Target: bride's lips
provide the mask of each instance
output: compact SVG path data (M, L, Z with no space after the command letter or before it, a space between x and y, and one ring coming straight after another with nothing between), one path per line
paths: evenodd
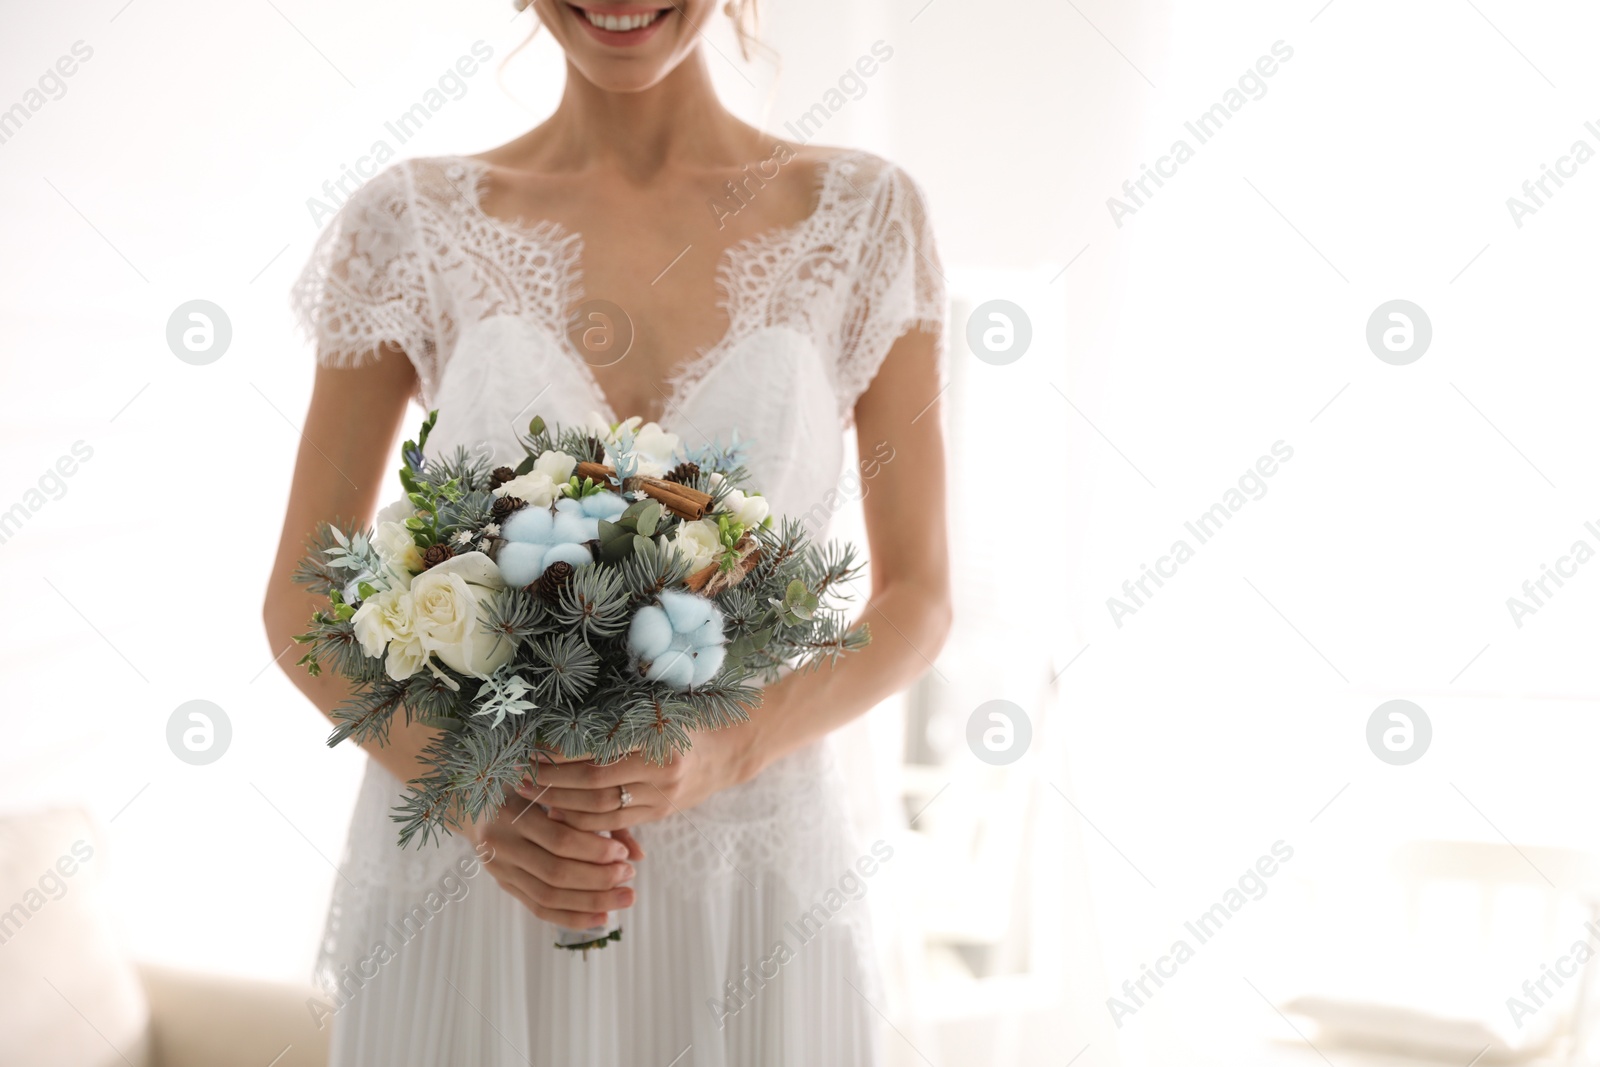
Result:
M616 47L628 47L640 45L652 38L676 12L674 7L636 4L577 4L569 2L565 4L578 24L600 43ZM617 20L633 22L648 18L648 23L629 29L610 29L595 25L590 16L606 21Z

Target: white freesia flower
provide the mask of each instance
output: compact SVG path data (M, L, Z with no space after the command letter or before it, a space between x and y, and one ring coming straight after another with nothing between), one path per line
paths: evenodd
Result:
M743 508L738 514L738 521L748 529L760 526L767 519L771 512L770 505L762 495L751 495L746 497Z
M382 521L377 524L371 539L372 546L384 568L394 576L396 584L403 588L410 585L411 576L423 570L424 564L421 553L416 546L411 532L397 521Z
M522 500L528 504L537 507L549 507L561 493L566 483L557 483L546 473L535 470L516 477L493 490L493 494L497 497L511 496Z
M391 641L388 647L385 669L389 677L397 681L404 680L415 674L424 667L428 654L421 641L414 636L409 638Z
M632 455L636 459L638 476L658 477L670 471L680 443L680 436L667 432L655 422L645 423L639 415L631 417L613 426L597 413L590 412L588 424L614 452L622 432L630 432L634 435Z
M564 452L553 450L547 450L536 459L532 471L544 474L557 484L566 483L571 477L576 464L576 459Z
M354 633L367 656L375 658L382 656L391 641L408 639L413 636L411 624L411 601L409 593L400 589L389 589L366 599L352 617Z
M654 422L642 425L636 432L634 442L634 453L638 461L638 473L643 476L659 477L669 471L680 442L678 435L666 432Z
M718 510L727 513L736 521L748 529L758 526L765 520L770 512L770 506L764 498L758 495L745 495L741 490L733 489L728 491L719 503Z
M385 672L395 681L401 681L420 671L428 653L413 631L411 595L403 589L390 589L367 599L352 618L355 633L366 655L375 658L386 655Z
M380 525L387 522L402 523L406 518L413 517L416 513L416 509L407 498L403 498L387 505L380 509L375 518L375 523Z
M716 561L722 550L718 528L707 518L680 524L671 544L678 554L689 561L691 574Z
M505 585L494 562L482 552L471 552L452 557L417 576L410 589L412 630L425 651L458 672L484 678L511 659L514 649L502 635L485 632L480 625L484 606Z

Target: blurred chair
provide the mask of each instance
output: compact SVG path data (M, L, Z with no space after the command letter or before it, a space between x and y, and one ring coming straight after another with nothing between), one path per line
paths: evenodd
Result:
M1381 954L1374 948L1370 964L1346 990L1306 993L1280 1005L1283 1011L1315 1022L1321 1047L1339 1046L1384 1054L1386 1064L1398 1055L1433 1062L1577 1064L1591 1062L1585 1056L1600 958L1600 937L1584 925L1600 918L1600 862L1589 852L1474 842L1418 841L1396 850L1393 867L1402 891L1406 943ZM1476 899L1476 926L1450 926L1451 945L1421 936L1428 915L1428 890L1445 883L1470 888ZM1593 953L1557 983L1551 978L1535 999L1521 985L1545 977L1545 966L1562 958L1581 940ZM1496 921L1510 911L1525 922L1521 938L1510 945ZM1533 1010L1515 1021L1507 1001L1515 996ZM1513 910L1505 907L1510 893L1520 902Z
M73 809L0 815L0 1063L0 1067L285 1067L326 1067L327 1035L316 1028L307 1007L308 989L137 965L121 950L103 877L106 851L87 814Z

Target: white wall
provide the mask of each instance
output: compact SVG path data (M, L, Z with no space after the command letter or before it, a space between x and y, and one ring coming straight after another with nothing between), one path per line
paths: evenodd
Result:
M999 470L1038 473L1015 491L1029 504L986 553L959 560L965 619L946 659L952 717L989 684L975 647L1053 648L1064 696L1050 745L1019 766L1074 798L1068 862L1089 879L1095 930L1066 967L1115 989L1278 838L1297 850L1265 900L1120 1029L1108 1029L1102 990L1073 987L1051 1054L1092 1045L1080 1063L1229 1061L1234 1047L1282 1025L1239 976L1279 998L1309 961L1289 944L1320 921L1310 902L1377 866L1390 844L1413 835L1589 846L1597 578L1585 568L1518 629L1504 603L1600 517L1592 472L1594 228L1600 172L1586 166L1519 229L1504 202L1596 121L1591 11L1576 4L1277 4L788 2L769 19L783 74L712 62L736 107L781 129L878 38L896 55L822 135L896 157L927 187L950 272L979 299L1006 297L1068 333L1007 368L978 363L957 344L959 437ZM310 356L290 330L284 295L317 232L306 203L480 38L504 57L531 24L500 2L216 5L186 0L18 8L0 42L0 109L81 39L94 54L0 151L0 195L8 207L0 289L7 390L0 509L17 500L80 439L94 455L0 552L5 805L86 802L108 825L134 951L184 965L282 977L306 974L360 759L320 748L325 727L273 668L256 616L310 379ZM472 151L509 138L549 110L561 78L550 42L538 39L503 74L481 73L403 153ZM1295 457L1148 605L1116 626L1105 603L1280 438ZM1281 39L1294 57L1134 215L1115 225L1105 203ZM1366 717L1389 697L1415 699L1433 718L1433 750L1414 766L1387 767L1365 748ZM195 297L221 303L234 323L233 348L210 367L180 364L162 340L172 308ZM1373 308L1399 296L1425 307L1435 328L1431 351L1406 368L1380 363L1362 337ZM209 768L180 764L163 739L172 709L199 697L223 706L235 730L229 755ZM963 543L975 540L993 485L957 485Z

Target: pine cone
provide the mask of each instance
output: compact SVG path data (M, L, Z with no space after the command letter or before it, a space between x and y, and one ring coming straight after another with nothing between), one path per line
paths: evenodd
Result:
M564 561L558 561L549 565L540 577L530 586L532 593L545 601L553 603L558 599L561 591L571 580L575 570L571 564Z
M586 441L587 455L576 457L587 461L595 463L604 463L605 447L603 443L598 437L590 436Z
M489 486L491 490L496 489L507 482L512 481L516 476L516 472L511 468L504 465L496 468L490 473Z
M700 474L700 467L695 463L686 461L675 466L665 477L666 481L693 486Z
M454 553L448 544L440 543L428 547L423 554L424 568L431 568L452 558Z
M497 522L501 522L514 512L525 506L525 501L510 495L496 498L491 507L492 518Z

